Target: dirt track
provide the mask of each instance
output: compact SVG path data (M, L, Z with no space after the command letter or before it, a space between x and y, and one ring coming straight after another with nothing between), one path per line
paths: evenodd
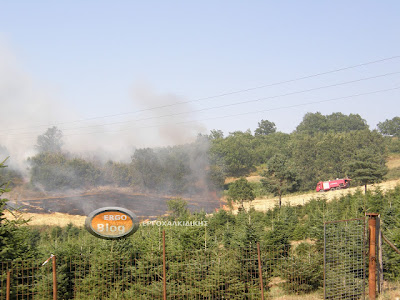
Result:
M325 197L329 201L336 197L340 197L349 193L354 193L358 189L363 190L363 187L354 187L354 188L332 191L321 193L314 192L310 193L292 196L282 197L282 205L288 205L286 204L295 205L302 205L308 202L312 199L319 197ZM278 197L272 198L262 198L253 200L251 204L252 207L259 211L266 211L271 209L278 205ZM379 186L383 191L394 188L398 185L400 185L400 179L392 180L368 186L368 190L372 190L376 187ZM248 210L250 206L249 203L245 203L244 206ZM232 211L237 212L237 207Z

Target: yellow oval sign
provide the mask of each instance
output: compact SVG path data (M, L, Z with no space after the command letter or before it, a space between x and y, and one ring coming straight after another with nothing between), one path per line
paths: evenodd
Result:
M124 237L134 233L138 229L139 225L136 215L132 212L126 209L118 207L105 207L96 210L89 214L86 220L85 225L88 231L92 234L98 237L109 239L114 239Z

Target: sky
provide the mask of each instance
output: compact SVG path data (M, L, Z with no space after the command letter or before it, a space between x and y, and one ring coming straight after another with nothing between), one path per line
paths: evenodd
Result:
M0 1L0 146L7 148L12 157L25 158L33 155L37 136L44 133L48 127L56 126L63 131L65 146L70 151L95 153L100 150L118 160L128 159L134 148L165 146L191 142L199 133L208 134L212 129L222 130L225 135L235 131L255 130L262 119L275 122L279 131L291 133L307 112L360 114L374 130L377 123L400 115L399 97L400 93L400 2L395 0L383 1L208 1L110 1L92 0L46 1Z

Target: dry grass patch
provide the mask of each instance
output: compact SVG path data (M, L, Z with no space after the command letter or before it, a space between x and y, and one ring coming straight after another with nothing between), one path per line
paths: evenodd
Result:
M5 210L5 217L10 220L14 218L19 216L26 220L30 220L28 225L37 226L41 226L45 225L50 226L57 226L64 227L71 223L76 226L80 227L84 225L86 217L84 216L64 214L62 213L40 214L34 213L25 213L19 214L15 216L9 212Z
M400 155L392 155L390 156L389 156L386 164L389 169L399 168L400 166Z

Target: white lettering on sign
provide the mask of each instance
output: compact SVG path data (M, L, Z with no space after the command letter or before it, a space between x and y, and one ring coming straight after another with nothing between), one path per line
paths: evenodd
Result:
M125 215L104 215L104 220L110 220L115 221L113 220L117 221L122 220L127 220L127 216Z
M110 232L114 233L118 231L121 234L125 233L125 226L123 225L118 226L106 224L97 224L97 230L100 232L106 232L104 233Z

